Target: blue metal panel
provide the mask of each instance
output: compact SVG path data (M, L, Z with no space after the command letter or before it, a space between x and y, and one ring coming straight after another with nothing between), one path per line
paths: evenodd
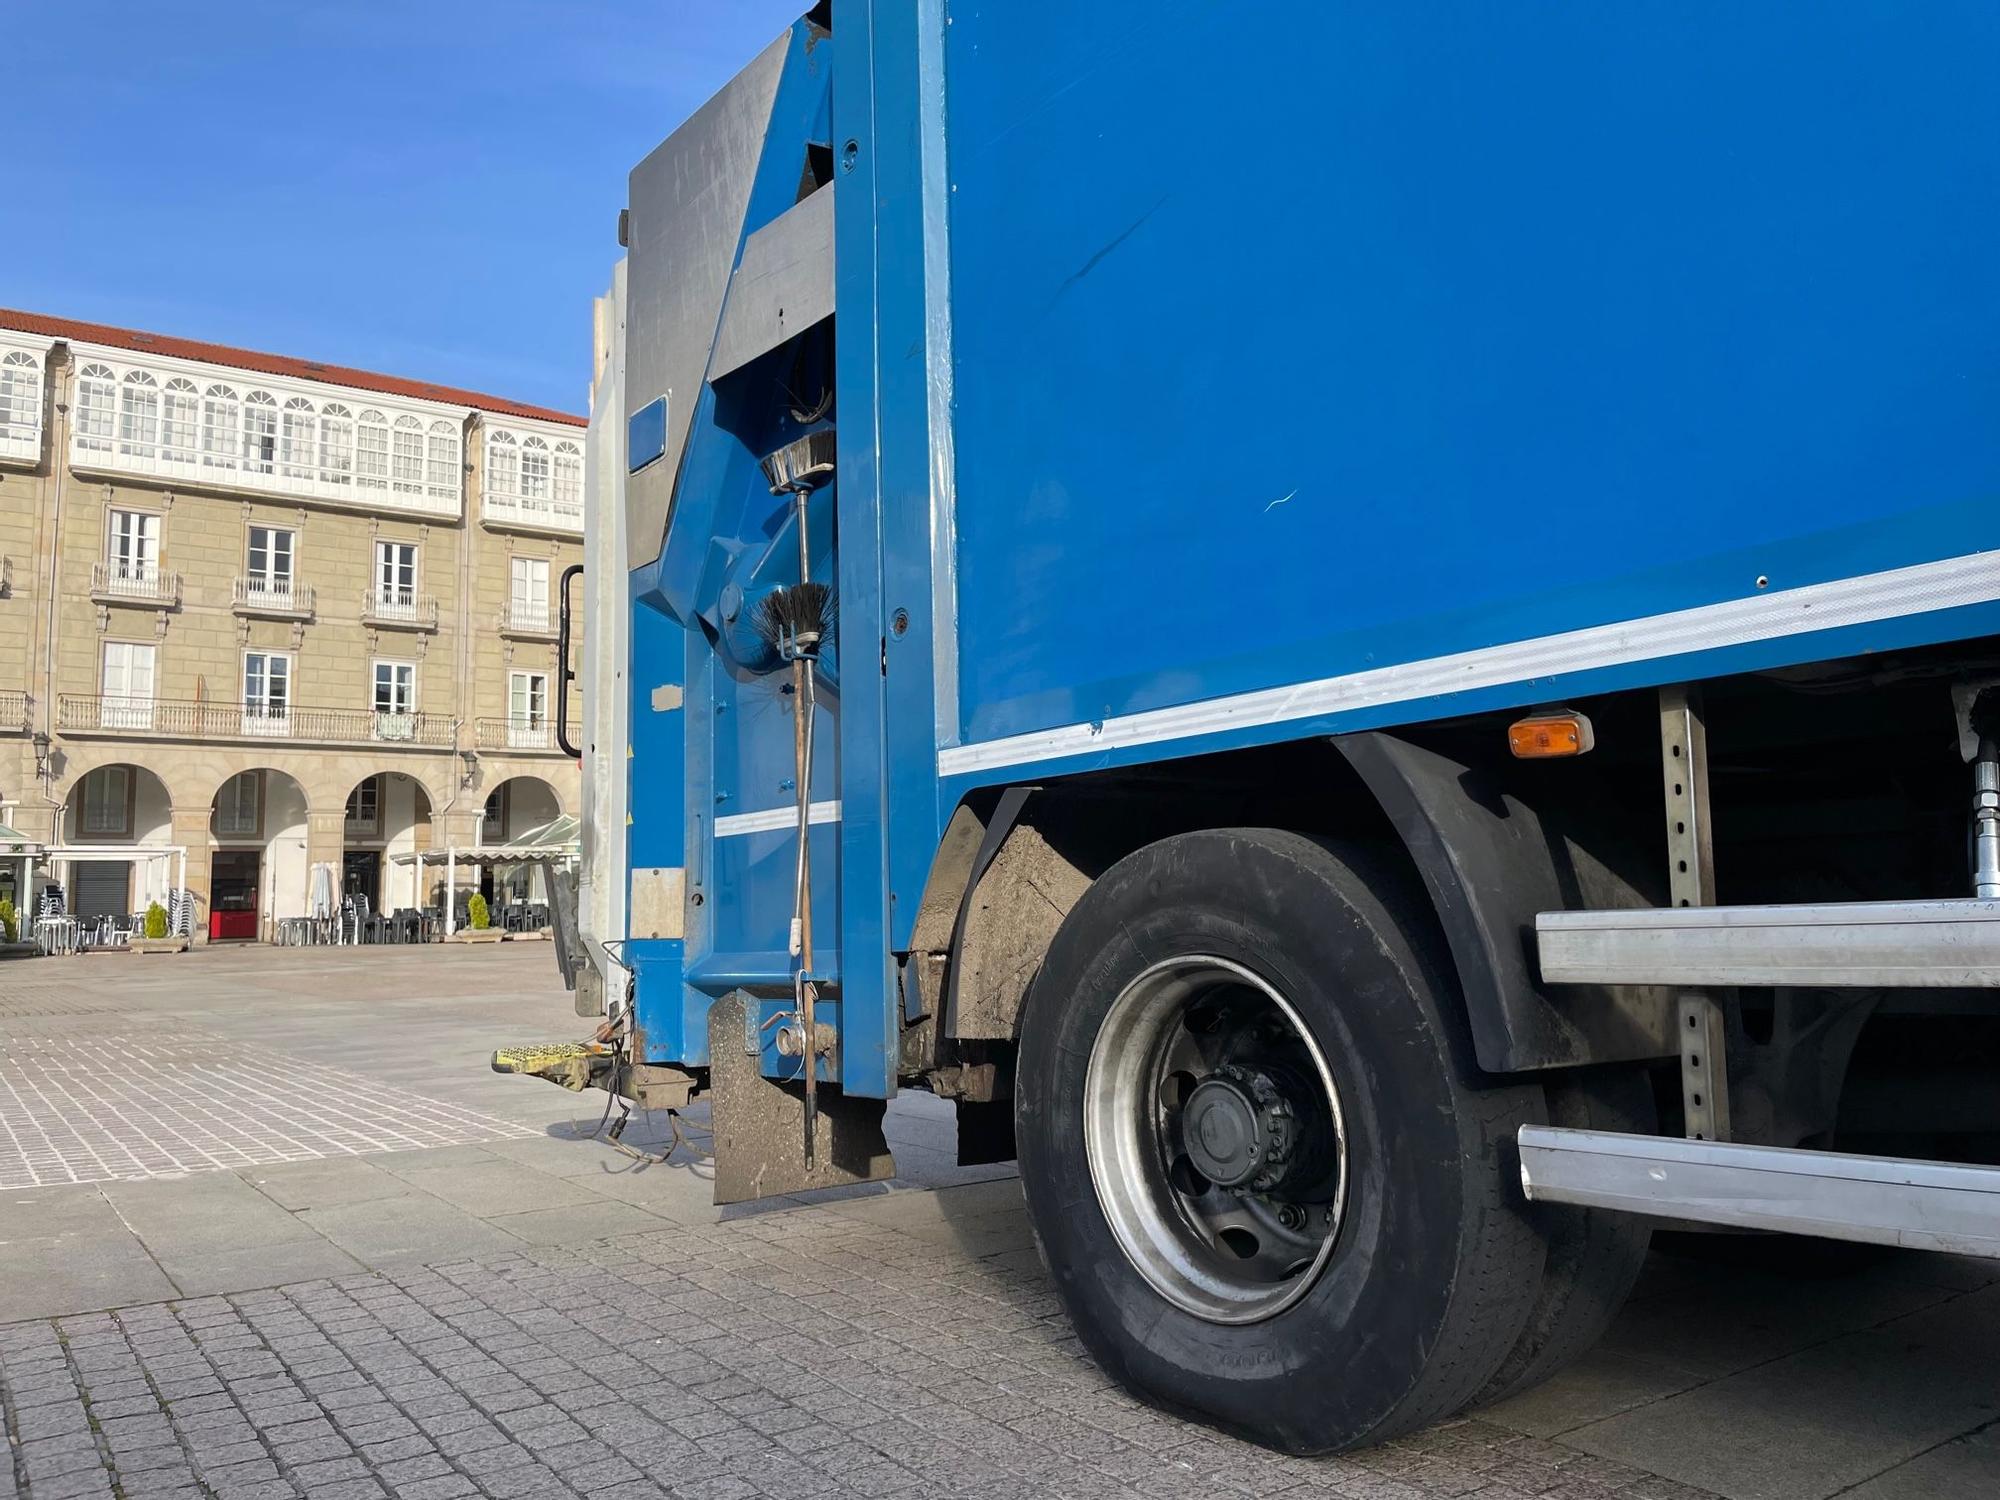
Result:
M683 867L687 842L681 801L686 765L683 710L656 711L654 690L683 686L687 634L674 622L641 601L651 586L651 569L631 574L631 668L628 673L630 743L628 768L627 869ZM689 1060L686 1046L691 1035L705 1048L705 1026L690 1027L681 1002L683 943L668 938L626 942L622 958L633 974L637 1025L645 1037L644 1061L658 1062Z
M932 456L948 449L948 435L934 429L930 382L938 373L941 331L931 313L945 292L925 254L943 230L940 217L926 214L925 151L942 149L941 122L921 82L942 52L943 0L843 11L835 35L838 86L835 91L837 297L842 335L839 349L842 632L856 666L843 683L843 904L845 1088L872 1096L893 1094L901 1013L891 950L906 948L938 836L932 562L935 485L951 481ZM871 645L878 654L879 672L856 658Z
M629 472L635 473L661 458L665 454L667 439L667 396L661 395L634 412L628 420L627 456Z
M749 622L759 592L796 577L797 540L791 500L771 495L756 459L796 431L771 425L769 389L783 373L755 362L701 389L692 415L661 558L634 575L641 609L657 627L634 641L635 658L653 648L682 662L687 688L684 713L651 717L634 705L634 847L639 848L640 785L675 802L688 873L686 932L672 965L635 944L651 966L639 974L641 1018L657 1055L693 1065L707 1062L706 1010L713 999L738 987L769 995L789 993L794 962L787 948L793 901L795 835L787 829L729 833L727 819L790 808L795 796L790 675L766 660ZM796 201L809 141L826 139L831 53L803 23L793 29L737 245ZM841 930L839 829L823 823L812 830L816 971L837 986ZM828 651L816 727L812 799L826 802L840 797L841 736L840 651ZM826 579L833 571L835 497L815 495L810 524L815 576ZM656 742L675 735L681 762L671 782L649 777ZM766 1070L783 1076L799 1064L769 1055Z
M955 10L947 44L958 501L959 736L975 742L1671 611L2000 545L2000 280L2000 123L1990 92L2000 61L2000 11L1982 6L1739 7L1266 5L1252 20L1232 7L1020 2ZM1963 634L1988 622L1937 616L1592 676L1602 686ZM1534 684L1473 700L1400 705L1388 720L1534 697ZM1174 129L1161 128L1161 80L1173 79Z

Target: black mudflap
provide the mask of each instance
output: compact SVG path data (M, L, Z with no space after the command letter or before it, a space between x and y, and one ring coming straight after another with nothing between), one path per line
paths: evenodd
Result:
M747 999L738 991L713 1004L708 1014L714 1162L714 1203L722 1205L806 1190L888 1179L895 1174L894 1161L882 1131L885 1101L850 1097L825 1084L819 1091L814 1168L805 1166L803 1134L804 1104L801 1086L780 1084L760 1074L757 1058L746 1049Z

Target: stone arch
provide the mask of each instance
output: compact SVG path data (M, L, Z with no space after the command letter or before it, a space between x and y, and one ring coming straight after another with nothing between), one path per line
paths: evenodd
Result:
M213 939L270 939L275 922L308 914L310 869L310 800L306 787L295 773L279 765L262 764L233 769L216 787L211 798L208 846L208 938Z
M352 782L333 804L341 808L340 889L346 895L366 895L372 910L389 912L432 905L432 878L424 866L398 856L420 855L442 843L443 803L435 796L432 787L411 769L390 766L368 772Z
M52 859L52 875L63 888L70 912L89 919L135 915L156 901L171 908L176 887L202 851L188 847L184 827L178 824L176 789L157 772L113 747L98 753L73 758L63 767L65 785L58 845L68 852ZM187 849L187 860L174 856L133 859L127 851L136 848ZM104 858L91 858L93 845L105 849Z
M510 770L481 787L481 807L477 830L481 844L505 843L545 824L558 815L569 811L555 782L537 772Z
M509 843L541 827L565 811L556 783L533 771L519 771L503 776L482 789L483 797L477 829L479 845L486 847ZM552 899L543 870L537 865L482 866L478 877L480 887L489 900L543 902Z

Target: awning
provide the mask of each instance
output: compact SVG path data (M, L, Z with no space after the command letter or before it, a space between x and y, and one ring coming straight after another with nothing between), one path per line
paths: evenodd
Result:
M544 860L572 860L580 857L580 823L575 816L564 814L503 844L399 852L391 856L392 862L404 865L442 866L447 864L488 865Z
M11 857L40 857L44 851L43 845L5 824L0 822L0 856Z

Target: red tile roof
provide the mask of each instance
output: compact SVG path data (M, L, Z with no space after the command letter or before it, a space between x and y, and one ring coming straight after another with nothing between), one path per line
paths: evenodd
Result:
M259 373L332 383L351 388L471 407L498 415L534 419L580 427L588 425L586 417L517 402L477 392L317 362L111 326L0 308L0 327L51 338L69 340L238 368Z

